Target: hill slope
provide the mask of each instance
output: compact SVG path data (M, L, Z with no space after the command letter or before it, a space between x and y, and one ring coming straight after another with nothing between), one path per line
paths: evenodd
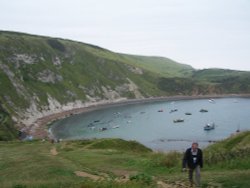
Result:
M188 183L187 174L181 172L181 167L182 153L173 152L171 153L155 153L141 145L133 141L125 141L118 139L101 139L99 140L90 140L62 142L53 144L46 141L16 142L0 142L0 187L94 187L129 187L133 188L148 187L188 187ZM250 171L250 161L249 157L250 151L250 132L243 132L218 143L216 143L204 150L204 167L201 172L202 174L202 187L235 187L248 188L250 185L249 179Z
M12 114L22 115L22 109L33 108L32 111L40 111L44 108L52 107L49 102L55 103L66 104L69 102L82 101L90 101L111 100L125 98L140 98L162 94L161 90L155 87L158 75L153 71L142 66L138 66L133 62L135 58L130 56L117 54L101 48L94 46L67 40L57 39L10 32L0 32L0 67L1 89L1 101ZM167 69L169 61L167 58L160 61L162 70ZM182 70L187 66L176 64L177 69ZM137 62L142 62L147 57L139 57ZM173 61L171 66L174 67Z
M177 95L190 95L213 94L236 93L250 93L250 72L245 72L221 70L206 70L196 71L191 66L178 63L166 58L160 57L151 57L120 54L92 45L68 40L12 32L0 31L0 103L3 110L0 113L2 117L5 111L19 128L32 125L36 119L51 114L75 108L85 107L94 104L100 104L129 99L138 99L150 97ZM6 130L8 135L13 135L13 130L10 128L10 132ZM8 127L12 127L10 121L8 121Z

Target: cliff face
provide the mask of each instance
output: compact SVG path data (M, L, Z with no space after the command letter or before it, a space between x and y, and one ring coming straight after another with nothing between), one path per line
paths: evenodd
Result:
M93 46L75 42L59 39L54 39L46 37L41 37L16 33L0 32L0 72L1 86L0 97L1 103L12 116L15 121L20 124L29 124L36 119L45 115L75 108L84 107L94 103L100 103L109 102L131 98L141 98L152 95L145 90L141 90L140 85L148 85L152 87L153 82L143 79L144 74L148 74L141 68L133 66L122 61L115 53Z
M18 124L30 125L38 118L55 113L76 108L85 107L91 104L100 104L128 99L135 99L153 96L163 95L164 93L154 85L157 81L158 75L149 69L141 66L142 58L114 53L96 46L86 44L67 40L9 32L0 32L0 83L1 87L0 94L0 101L2 105L11 116L14 121ZM176 64L178 70L185 69L187 65ZM167 66L169 59L160 60ZM137 66L134 62L141 63ZM173 67L174 62L170 61Z

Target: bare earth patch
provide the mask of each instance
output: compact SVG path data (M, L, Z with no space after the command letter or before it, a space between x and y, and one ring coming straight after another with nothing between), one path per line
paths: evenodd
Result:
M99 180L103 180L104 178L100 176L94 175L86 172L80 171L75 171L74 174L75 172L76 176L90 178L92 180L96 180L94 181Z
M158 188L189 188L190 186L185 184L185 183L177 181L173 183L168 183L161 181L157 181Z
M50 150L51 155L56 156L58 153L55 147Z
M189 188L190 186L183 182L179 181L174 182L172 183L164 182L159 180L158 182L157 180L157 187L160 188ZM81 177L88 178L95 181L101 180L108 179L108 174L102 173L102 176L96 175L91 174L83 171L74 171L75 175ZM119 183L124 183L130 180L130 174L126 172L127 173L122 173L122 171L118 170L118 173L115 174L120 176L113 180Z

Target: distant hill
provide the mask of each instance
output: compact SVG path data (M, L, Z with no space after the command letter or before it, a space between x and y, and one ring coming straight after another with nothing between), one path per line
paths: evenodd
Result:
M7 113L19 128L25 126L31 125L37 118L54 113L74 108L83 107L93 104L99 104L107 102L114 102L122 100L175 95L191 95L237 93L250 93L250 72L217 69L199 70L195 70L190 65L181 64L167 58L161 57L152 57L131 55L115 53L97 46L63 39L40 36L14 32L0 31L0 103L3 111ZM4 114L1 110L0 114Z

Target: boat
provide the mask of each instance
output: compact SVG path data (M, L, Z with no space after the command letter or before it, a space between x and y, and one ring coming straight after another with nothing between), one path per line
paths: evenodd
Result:
M108 129L106 127L102 127L101 129L100 127L100 131L106 131Z
M209 124L211 123L207 123L204 127L204 130L209 131L207 130L211 130L215 128L215 124L213 123Z
M239 125L236 131L236 133L239 133L240 131L240 127Z
M208 110L204 109L202 109L199 111L203 113L204 112L208 112Z
M211 103L215 103L215 101L216 100L212 99L207 100Z
M192 113L188 112L186 112L185 115L192 115Z
M178 111L178 109L173 109L168 113L172 113Z
M184 119L176 119L172 121L175 123L185 122L184 121Z
M118 125L114 126L111 128L114 129L121 127Z
M238 100L237 99L232 102L237 103L238 103Z
M163 112L163 109L159 109L161 110L158 110L158 112Z

